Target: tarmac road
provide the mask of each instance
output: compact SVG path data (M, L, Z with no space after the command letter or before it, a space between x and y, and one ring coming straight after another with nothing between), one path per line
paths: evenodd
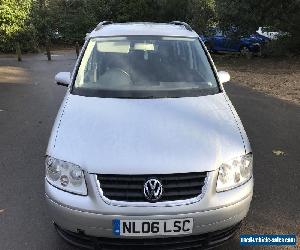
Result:
M60 52L53 56L53 61L48 62L45 55L29 55L24 57L22 62L17 62L15 58L0 56L0 249L74 249L57 235L51 223L51 219L48 215L44 200L44 155L53 122L65 92L65 88L54 84L54 74L60 71L71 71L75 62L75 51L69 52ZM259 234L276 233L297 233L299 242L300 229L300 107L229 82L226 86L227 91L239 114L245 127L252 145L255 162L255 185L254 196L250 211L239 233L255 233ZM225 246L229 249L239 249L239 239L237 237ZM283 151L284 155L274 155L273 150Z

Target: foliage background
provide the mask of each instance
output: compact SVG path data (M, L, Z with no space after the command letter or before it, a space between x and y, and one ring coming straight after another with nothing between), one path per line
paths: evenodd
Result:
M14 51L16 41L20 42L22 51L37 51L45 46L46 42L50 41L54 44L63 44L72 45L76 42L82 43L86 33L92 30L101 20L111 20L115 22L140 21L168 22L174 20L187 21L199 33L205 33L209 27L217 25L224 29L234 26L238 28L241 34L251 34L260 26L267 26L274 30L280 30L289 34L284 38L272 43L269 49L281 54L292 53L299 53L300 41L300 0L250 0L135 0L0 0L0 52L10 52Z

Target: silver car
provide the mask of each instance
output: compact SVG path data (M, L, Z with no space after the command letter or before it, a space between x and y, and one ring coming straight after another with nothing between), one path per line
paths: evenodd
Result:
M60 72L55 78L58 85L67 85L68 89L54 124L47 150L45 188L46 201L59 234L72 243L82 247L105 249L160 249L161 245L169 249L208 248L222 243L233 236L249 209L253 191L252 163L253 159L251 148L244 128L222 85L231 78L227 72L217 72L212 60L199 36L185 23L176 21L171 23L121 23L102 22L88 35L73 72Z

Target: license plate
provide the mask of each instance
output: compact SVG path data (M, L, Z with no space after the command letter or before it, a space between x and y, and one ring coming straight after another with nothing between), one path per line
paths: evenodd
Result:
M191 234L193 229L193 218L187 218L185 219L180 219L158 220L121 220L117 219L113 220L113 232L115 235L128 236L146 236L169 235Z

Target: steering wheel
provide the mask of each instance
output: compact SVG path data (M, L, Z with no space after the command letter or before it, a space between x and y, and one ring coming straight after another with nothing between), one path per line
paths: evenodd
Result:
M113 68L110 70L117 70L121 72L130 78L130 77L129 73L124 70L125 69L119 68Z
M133 83L130 76L128 72L127 72L121 68L115 67L108 69L101 77L101 79L104 83L109 85L112 86L112 85L119 86L130 85Z

